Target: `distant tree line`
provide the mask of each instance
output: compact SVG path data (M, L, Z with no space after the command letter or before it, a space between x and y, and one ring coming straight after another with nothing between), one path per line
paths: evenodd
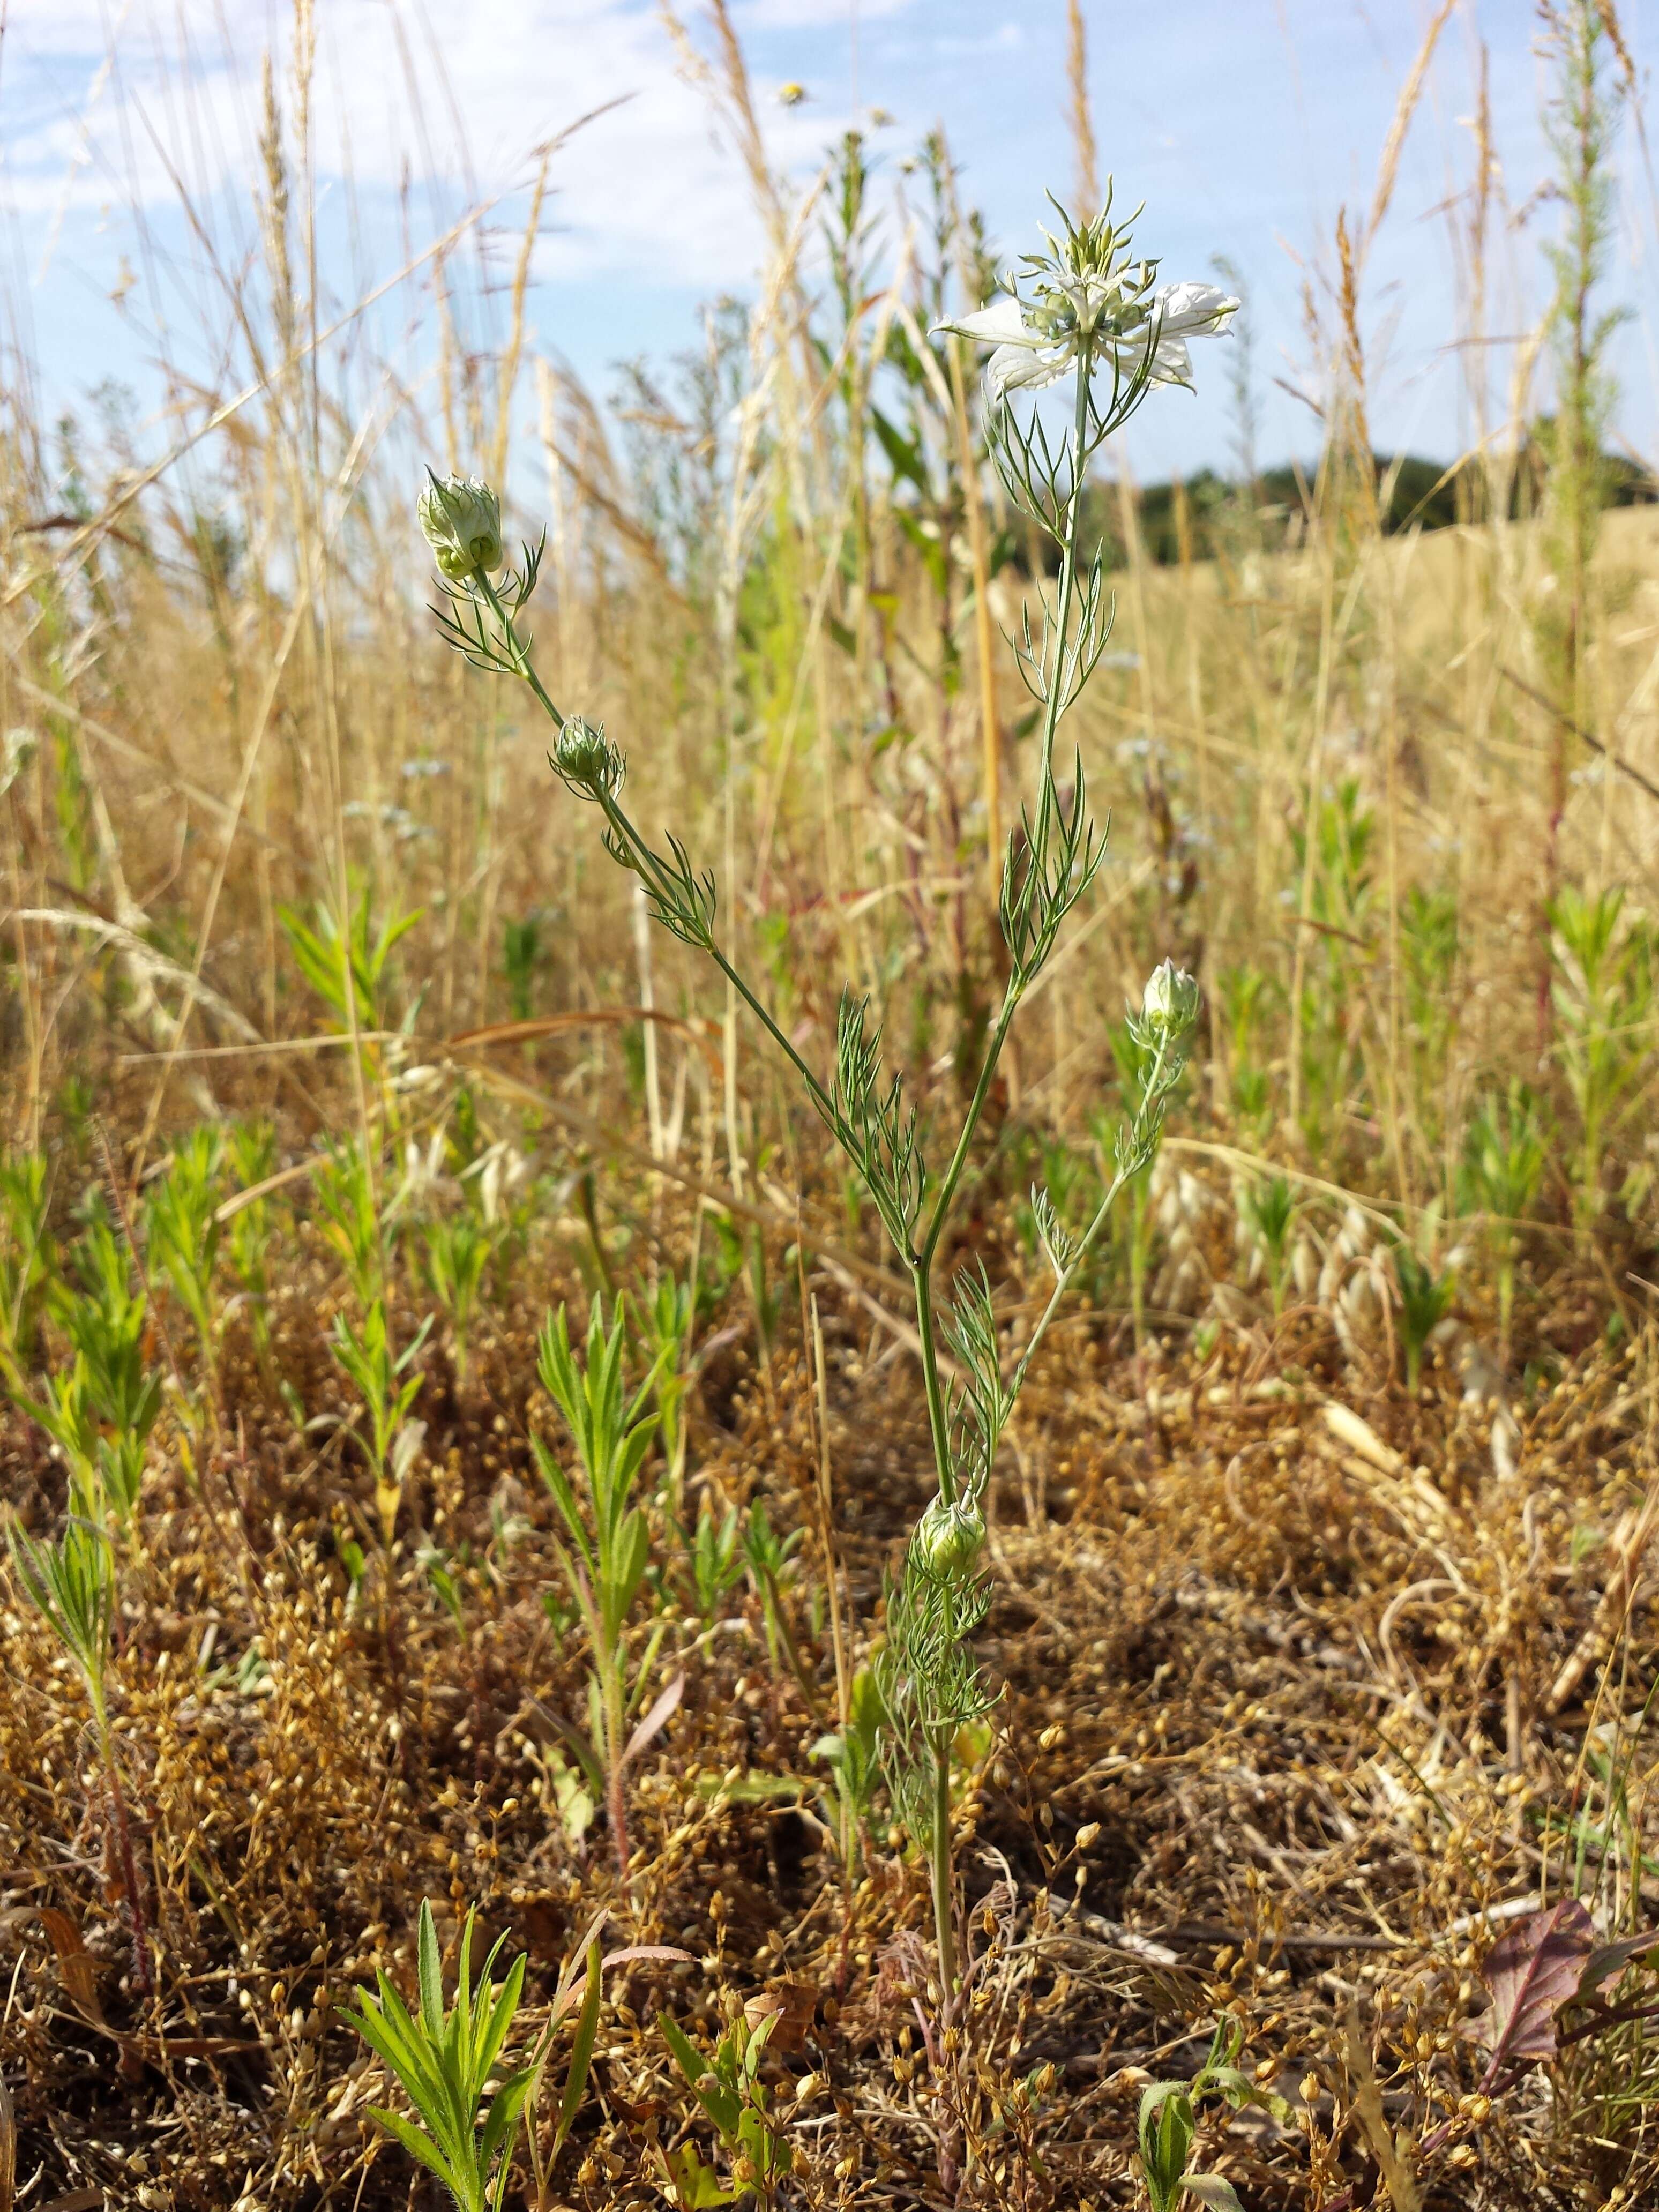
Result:
M1316 464L1303 468L1286 464L1263 471L1249 484L1206 469L1181 482L1158 482L1137 488L1135 516L1146 557L1160 566L1237 554L1247 550L1280 550L1300 541L1324 496ZM1374 455L1379 515L1385 534L1487 520L1500 504L1513 520L1534 516L1542 510L1553 424L1542 420L1514 458L1446 464L1419 455ZM1626 507L1659 499L1659 484L1648 469L1626 453L1602 453L1600 506ZM1115 561L1125 557L1121 501L1117 486L1096 484L1087 494L1089 534L1103 538Z

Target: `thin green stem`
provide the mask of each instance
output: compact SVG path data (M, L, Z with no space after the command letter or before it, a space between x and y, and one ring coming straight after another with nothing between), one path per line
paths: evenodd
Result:
M917 1263L925 1272L930 1268L967 1159L971 1141L981 1115L1000 1056L1024 992L1016 981L1011 979L999 1018L988 1044L985 1058L955 1150L939 1188Z
M953 1914L950 1775L951 1735L947 1726L935 1731L930 1746L934 1765L934 1802L930 1843L930 1877L939 1958L942 2003L948 2005L956 1990L957 1961Z
M925 1392L940 1493L946 1505L954 1503L955 1484L944 1397L939 1377L934 1333L931 1272L927 1259L922 1258L911 1262Z
M1066 647L1077 574L1077 545L1081 512L1081 492L1090 451L1088 429L1091 362L1086 351L1079 362L1073 425L1071 480L1056 603L1054 659L1047 682L1038 814L1031 840L1030 880L1038 878L1046 861L1056 803L1053 769L1054 750L1059 724L1065 708L1066 678Z
M712 936L703 939L704 948L726 980L733 987L803 1080L819 1110L835 1127L834 1103L821 1082ZM635 856L640 867L665 894L672 889L672 878L657 855L652 853L627 815L609 794L601 794L599 802L611 827Z
M932 1268L1002 1053L1024 994L1023 980L1017 975L1010 979L956 1146L932 1204L927 1227L918 1255L906 1256L912 1268L930 1424L942 1496L947 1504L954 1501L954 1481L933 1327ZM1076 554L1081 510L1081 487L1087 456L1090 362L1086 354L1079 364L1073 427L1073 472L1056 607L1054 657L1049 676L1038 805L1030 865L1035 874L1045 859L1054 808L1053 753L1064 696L1064 664L1076 578Z
M1048 675L1036 824L1034 829L1030 864L1034 878L1046 856L1054 805L1053 768L1054 748L1063 707L1065 654L1077 573L1077 546L1081 514L1081 488L1087 459L1091 362L1086 353L1079 362L1073 437L1072 481L1056 602L1054 659ZM935 1200L921 1255L924 1266L930 1266L957 1190L1001 1053L1024 992L1018 977L1011 980L957 1143Z
M509 647L514 665L531 689L549 717L558 726L562 728L567 719L560 711L544 686L530 659L528 651L519 637L512 618L488 576L482 570L475 572L476 581L501 629Z
M1065 1268L1058 1275L1053 1291L1011 1378L1008 1394L1011 1400L1018 1396L1032 1360L1082 1264L1092 1247L1121 1190L1142 1168L1117 1170L1080 1242ZM1169 1050L1167 1038L1160 1041L1143 1090L1143 1102L1157 1099Z
M704 947L727 981L738 993L804 1081L817 1108L834 1123L832 1102L822 1084L716 942L709 937ZM555 725L562 729L566 720L541 681L510 614L488 577L479 571L475 580L501 628L513 665ZM672 892L673 878L612 796L601 793L598 798L610 825L635 858L636 867L661 893Z

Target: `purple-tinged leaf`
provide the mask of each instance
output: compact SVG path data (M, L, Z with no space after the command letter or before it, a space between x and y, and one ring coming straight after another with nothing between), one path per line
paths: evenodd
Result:
M1591 1953L1584 1966L1577 1994L1583 2002L1595 1997L1606 1984L1623 1973L1628 1966L1648 1953L1659 1954L1659 1930L1650 1930L1639 1935L1598 1946Z
M1489 2074L1495 2075L1504 2067L1551 2058L1557 2054L1556 2015L1579 1995L1587 1965L1596 1948L1590 1915L1580 1901L1569 1898L1518 1923L1498 1942L1482 1970L1492 1999L1492 2006L1469 2029L1491 2053Z
M635 1730L623 1754L621 1764L625 1768L647 1748L680 1704L686 1685L686 1676L682 1671L673 1677Z

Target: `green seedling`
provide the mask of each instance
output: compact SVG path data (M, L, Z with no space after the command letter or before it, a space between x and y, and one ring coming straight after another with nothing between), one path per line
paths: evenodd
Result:
M1292 1188L1284 1177L1276 1176L1247 1185L1239 1195L1239 1214L1267 1273L1273 1313L1276 1319L1283 1311L1289 1264L1291 1240L1297 1213Z
M495 1243L486 1226L469 1212L428 1224L426 1230L426 1274L430 1289L448 1318L454 1346L457 1385L465 1387L468 1369L468 1349L472 1320L483 1277Z
M660 1438L666 1465L665 1492L666 1508L672 1517L678 1519L683 1498L687 1440L683 1417L684 1402L690 1381L689 1357L695 1322L694 1285L665 1273L659 1279L647 1313L657 1376L656 1401L660 1420Z
M796 1571L795 1553L804 1540L805 1529L798 1529L787 1538L780 1538L772 1527L763 1503L757 1501L749 1511L743 1533L743 1558L761 1607L772 1679L780 1681L786 1665L811 1708L817 1705L817 1692L804 1666L787 1619L784 1599L786 1588Z
M229 1218L226 1240L231 1265L246 1302L257 1358L269 1380L271 1356L268 1255L273 1226L270 1200L261 1195L241 1202ZM226 1136L227 1158L240 1194L255 1190L275 1175L276 1154L275 1131L268 1122L254 1121L231 1124Z
M146 1248L152 1274L163 1277L195 1328L204 1373L211 1391L216 1386L217 1363L217 1313L214 1278L222 1231L217 1218L222 1146L216 1132L200 1127L177 1146L167 1171L152 1188L148 1200Z
M55 1251L47 1224L52 1181L46 1155L35 1151L9 1154L0 1164L0 1351L20 1368L27 1366L34 1353L40 1319L55 1271Z
M493 1971L506 1946L505 1936L493 1946L474 1986L469 1966L477 1914L469 1911L460 1935L454 2002L446 2007L437 1935L429 1903L422 1901L417 1926L417 2008L411 2013L382 1971L376 1992L360 1991L350 2021L404 2091L415 2118L371 2106L371 2116L442 2184L459 2212L501 2212L511 2181L513 2136L522 2118L534 2195L525 2199L533 2212L552 2212L551 2176L585 2094L597 2036L605 1972L641 1960L683 1960L684 1953L662 1946L631 1946L602 1955L599 1940L606 1916L600 1912L564 1964L539 2038L524 2063L508 2071L502 2059L522 1996L526 1961L521 1954L495 1982ZM556 2036L574 2012L576 2021L550 2147L543 2151L538 2114Z
M368 1308L359 1328L343 1312L337 1314L328 1342L335 1358L357 1391L367 1422L367 1434L356 1424L351 1425L368 1457L375 1484L375 1499L382 1543L390 1551L404 1482L424 1429L408 1419L424 1378L419 1371L409 1372L430 1327L430 1316L401 1354L394 1351L384 1303L377 1297Z
M11 1398L52 1437L69 1468L72 1484L97 1511L112 1513L125 1526L131 1526L142 1486L148 1440L161 1404L161 1376L148 1364L145 1352L147 1298L132 1285L130 1255L104 1219L96 1215L72 1251L78 1288L66 1280L52 1285L52 1314L71 1344L72 1359L46 1380L44 1396L28 1386L0 1350L0 1375Z
M1500 1362L1507 1369L1510 1354L1520 1227L1535 1202L1546 1162L1545 1133L1535 1101L1525 1085L1512 1081L1506 1095L1487 1095L1475 1109L1466 1132L1460 1194L1466 1206L1485 1214L1498 1269Z
M386 1237L367 1155L361 1144L331 1146L315 1177L315 1189L324 1218L325 1235L343 1263L357 1307L364 1314L384 1293L386 1272Z
M543 956L541 917L533 912L521 918L507 918L504 924L502 955L503 974L507 985L512 1017L516 1021L528 1021L533 1016L534 980Z
M1587 1241L1605 1203L1603 1174L1609 1144L1639 1104L1650 1062L1653 981L1651 953L1646 933L1638 927L1621 928L1623 890L1607 890L1592 899L1569 886L1559 892L1550 908L1555 969L1553 998L1559 1033L1558 1054L1578 1114L1581 1134L1573 1207L1582 1243Z
M1270 1111L1269 1078L1258 1056L1260 1036L1271 987L1269 978L1261 970L1246 963L1225 971L1218 979L1218 994L1224 1014L1228 1048L1227 1078L1233 1109L1247 1126L1264 1124Z
M92 1501L71 1495L71 1508L60 1534L49 1543L37 1545L13 1522L7 1529L13 1566L30 1600L57 1635L82 1678L88 1694L110 1802L115 1850L129 1908L136 1982L148 2000L155 1991L137 1862L108 1707L107 1674L117 1594L116 1565L112 1547L101 1522L86 1510Z
M581 1495L544 1440L532 1438L538 1465L565 1527L560 1558L590 1641L589 1731L567 1730L567 1739L607 1811L619 1875L626 1881L629 1861L624 1781L626 1767L654 1737L676 1706L684 1679L678 1676L629 1735L629 1723L652 1674L664 1631L659 1624L637 1665L631 1661L625 1632L650 1560L650 1534L645 1513L633 1500L641 1470L659 1425L659 1415L645 1407L658 1379L654 1370L629 1400L622 1376L626 1316L620 1305L609 1332L597 1299L591 1314L584 1360L573 1353L564 1306L550 1317L538 1342L538 1374L568 1425L583 1478Z
M743 1578L747 1569L739 1540L739 1516L737 1507L731 1505L717 1521L706 1495L701 1499L695 1532L686 1545L691 1605L704 1632L713 1627L729 1594Z
M422 919L421 910L390 916L376 929L368 898L360 896L350 900L349 930L343 931L333 909L319 902L309 924L294 908L282 907L279 916L301 971L343 1027L372 1031L384 1026L389 957L398 944Z
M1449 1310L1456 1289L1452 1275L1440 1273L1412 1249L1402 1243L1394 1248L1393 1261L1398 1294L1407 1390L1414 1396L1419 1388L1424 1353L1433 1334Z
M659 2016L659 2025L678 2071L716 2131L731 2162L732 2187L722 2196L708 2192L708 2169L682 2160L678 2171L668 2170L677 2185L689 2180L702 2194L680 2200L705 2204L735 2202L751 2193L768 2211L776 2203L780 2185L793 2169L793 2154L769 2113L770 2094L758 2077L765 2048L779 2014L765 2012L751 2021L748 2010L732 2003L730 2022L707 2057L666 2014Z
M881 1774L879 1750L883 1709L876 1673L866 1666L855 1673L849 1686L848 1721L842 1728L820 1736L811 1747L811 1755L829 1764L835 1788L833 1824L844 1869L849 1877L858 1866Z
M526 1962L521 1954L496 1984L491 1978L506 1939L492 1946L474 1988L469 1970L476 1915L469 1912L461 1934L454 2003L446 2007L437 1937L429 1904L422 1901L417 1936L418 2007L412 2014L382 1971L377 1995L360 1991L352 2023L398 2081L414 2108L414 2119L385 2107L370 2107L371 2117L444 2185L459 2212L501 2212L511 2173L511 2141L537 2075L534 2063L495 2076L520 2000Z
M447 1553L437 1547L423 1547L416 1554L416 1563L424 1572L432 1589L446 1609L463 1645L469 1640L469 1628L461 1582L458 1578L457 1564Z
M1216 2099L1237 2112L1250 2105L1267 2111L1284 2125L1291 2118L1290 2106L1239 2070L1236 2063L1244 2037L1242 2025L1228 2017L1218 2023L1205 2064L1189 2082L1167 2081L1152 2083L1142 2094L1138 2118L1138 2154L1152 2212L1178 2212L1189 2201L1216 2209L1214 2212L1243 2212L1232 2185L1218 2175L1190 2173L1188 2165L1204 2101Z

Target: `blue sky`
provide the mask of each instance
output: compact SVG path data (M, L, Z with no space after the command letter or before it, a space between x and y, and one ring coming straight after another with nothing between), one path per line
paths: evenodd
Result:
M532 337L602 394L618 357L667 355L695 341L700 301L752 289L763 249L738 162L690 84L650 0L319 0L316 125L325 283L349 301L453 219L474 192L502 196L496 252L510 253L532 147L606 101L623 102L578 132L555 159L548 230L537 253ZM291 10L253 0L10 0L0 75L0 188L9 319L55 409L115 375L151 408L164 346L212 381L225 304L178 200L181 183L233 264L252 244L261 52L273 45L284 80ZM1288 390L1311 378L1301 287L1328 272L1336 213L1368 208L1396 98L1433 9L1421 0L1085 0L1100 160L1147 210L1139 235L1172 276L1207 276L1218 253L1242 270L1254 313L1263 459L1314 449L1315 418ZM878 107L894 118L871 138L890 178L927 128L941 122L1001 251L1032 243L1045 185L1066 190L1073 167L1064 120L1066 0L732 0L774 158L803 180L836 133ZM1502 200L1493 249L1488 330L1507 342L1534 325L1543 298L1539 247L1559 215L1534 197L1547 172L1534 0L1458 0L1407 143L1390 213L1371 250L1364 286L1376 443L1447 454L1468 436L1447 205L1470 181L1477 42L1486 40ZM1620 246L1609 292L1635 311L1620 341L1620 432L1644 453L1659 440L1651 343L1656 204L1634 132L1621 147ZM1200 394L1158 394L1133 426L1130 458L1143 477L1225 459L1231 432L1218 347L1201 352ZM375 333L422 355L412 329L430 302L410 287ZM1644 66L1656 0L1622 0L1626 31ZM1511 373L1513 344L1486 349L1498 386ZM793 109L776 98L787 82L810 95Z

